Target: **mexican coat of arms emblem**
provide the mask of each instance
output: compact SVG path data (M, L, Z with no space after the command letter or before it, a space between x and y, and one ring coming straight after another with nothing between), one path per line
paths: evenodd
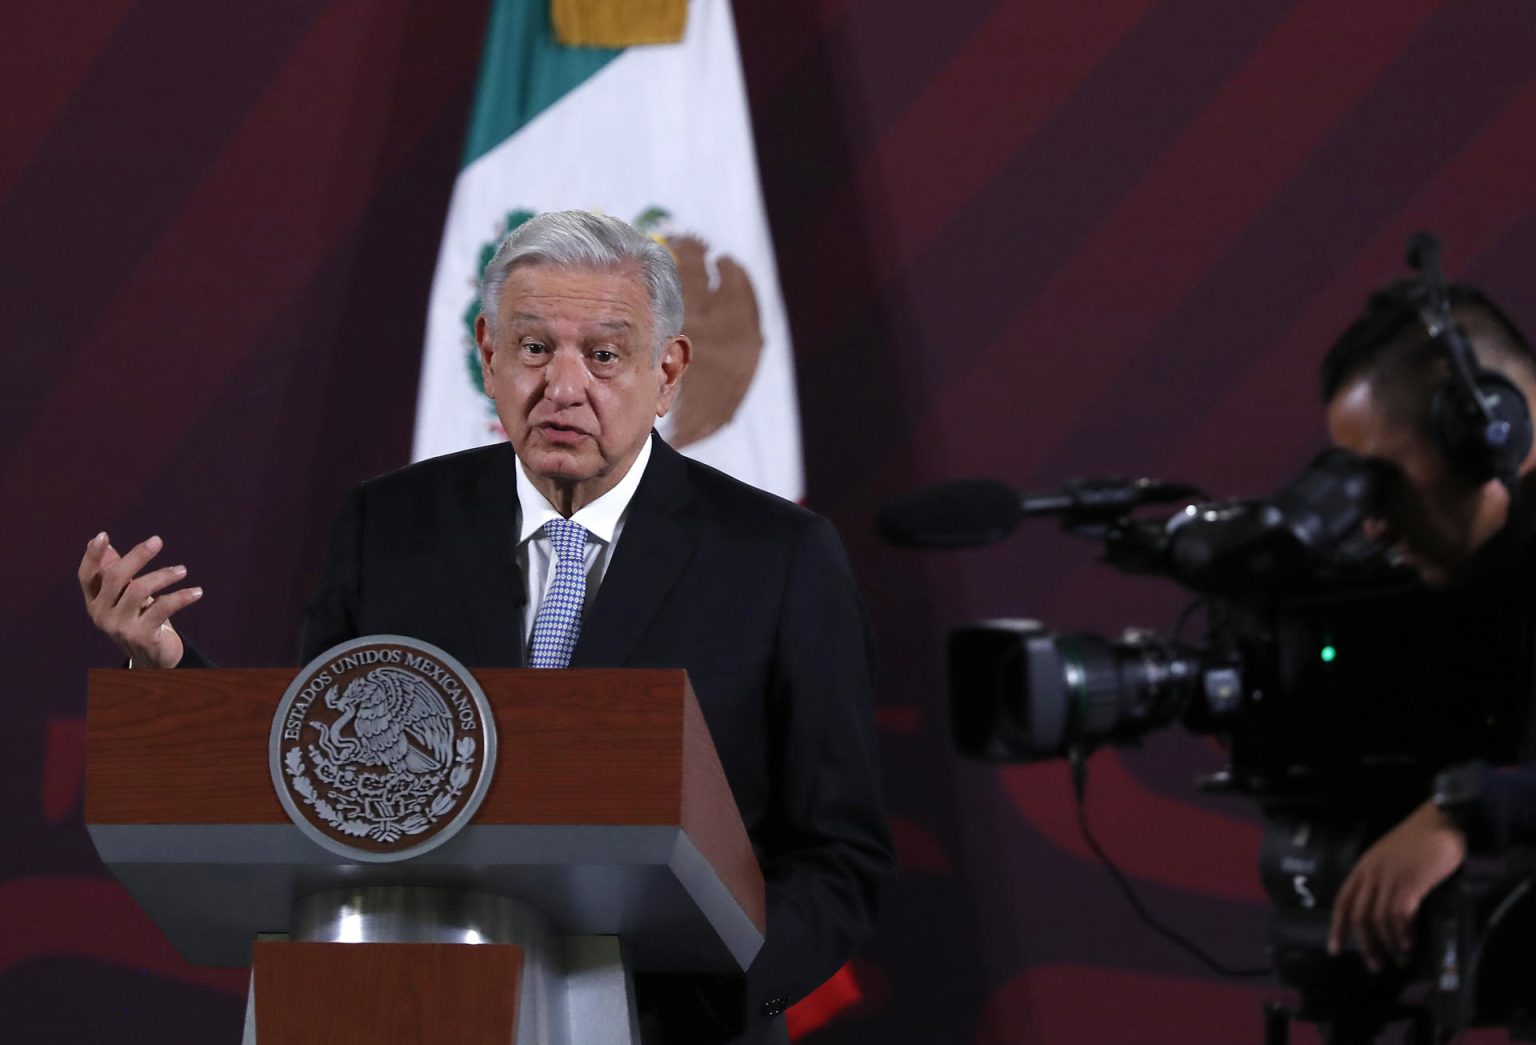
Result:
M400 636L379 635L355 639L329 650L308 664L288 687L273 720L269 762L278 796L289 816L308 837L341 856L372 862L406 859L444 843L472 817L489 785L496 752L494 726L485 696L467 669L435 646Z

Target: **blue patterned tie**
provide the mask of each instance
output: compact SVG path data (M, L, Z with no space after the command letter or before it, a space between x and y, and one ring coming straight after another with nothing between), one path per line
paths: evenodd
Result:
M529 665L534 668L564 668L568 665L580 631L586 584L585 549L589 534L585 528L566 519L553 519L544 525L543 530L550 541L555 555L553 576L536 614L532 633Z

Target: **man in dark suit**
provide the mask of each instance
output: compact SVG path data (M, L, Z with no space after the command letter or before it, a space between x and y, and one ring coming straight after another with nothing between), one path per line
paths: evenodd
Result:
M688 670L767 882L767 940L744 982L642 977L636 991L647 1040L672 1042L786 1041L781 1011L829 976L871 926L878 883L892 863L877 781L869 692L869 640L863 611L839 542L826 520L678 455L651 431L671 407L691 356L675 267L667 249L617 220L568 211L534 218L508 236L485 271L476 331L486 392L493 398L510 443L430 460L363 484L350 494L335 526L325 575L305 615L305 659L349 637L386 631L426 639L473 666L679 666ZM172 666L186 654L169 616L196 597L187 590L163 593L185 574L173 567L140 574L160 545L148 541L119 558L102 534L88 546L79 575L92 617L138 662Z

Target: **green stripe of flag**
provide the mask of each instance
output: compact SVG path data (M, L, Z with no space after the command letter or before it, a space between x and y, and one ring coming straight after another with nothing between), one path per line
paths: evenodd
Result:
M493 0L462 168L467 166L506 139L617 56L623 49L561 46L553 36L548 0Z

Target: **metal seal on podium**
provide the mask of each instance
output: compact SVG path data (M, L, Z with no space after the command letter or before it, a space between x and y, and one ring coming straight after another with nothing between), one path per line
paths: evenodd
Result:
M371 635L342 643L310 661L287 688L274 717L270 742L270 770L279 799L292 821L317 844L346 858L370 862L397 861L417 856L446 842L472 818L487 791L496 759L496 735L488 702L472 675L454 658L433 645L399 635Z

